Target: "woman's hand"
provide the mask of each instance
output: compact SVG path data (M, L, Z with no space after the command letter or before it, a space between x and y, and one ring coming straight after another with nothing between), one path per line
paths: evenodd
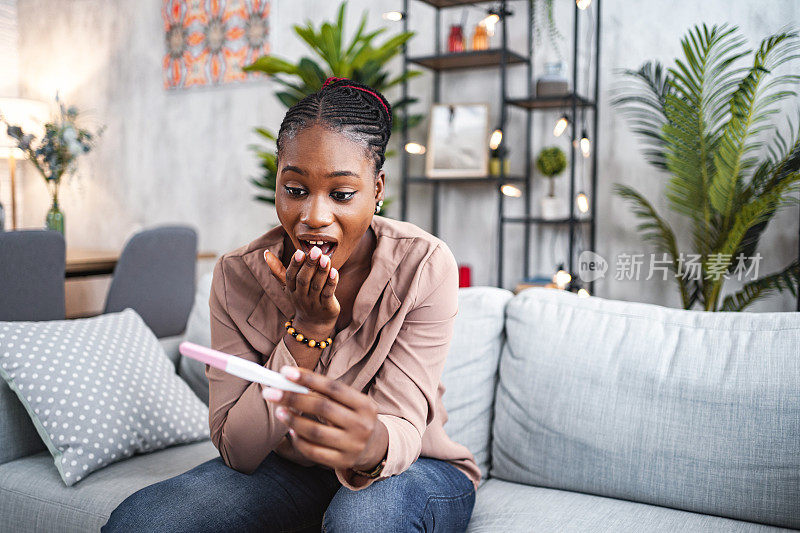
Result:
M386 428L377 418L377 407L373 400L366 395L343 383L303 368L284 367L280 370L287 378L312 390L309 394L296 393L270 388L264 388L264 398L278 405L275 415L288 426L293 444L304 457L317 463L334 468L354 468L360 470L371 470L385 457L388 445L388 434Z
M332 267L330 257L321 253L318 247L314 246L307 255L299 248L291 258L288 268L285 268L279 259L265 249L264 257L273 275L284 287L296 310L293 322L299 331L307 332L303 327L311 331L329 331L334 327L340 311L340 305L334 294L339 278L337 270Z

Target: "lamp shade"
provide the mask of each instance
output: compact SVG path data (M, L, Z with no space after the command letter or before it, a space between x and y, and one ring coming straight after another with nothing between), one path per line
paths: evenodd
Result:
M39 139L44 133L44 125L49 116L49 107L47 103L34 100L18 98L0 98L0 114L10 124L20 126L25 133L32 133ZM0 159L8 159L12 156L17 159L25 158L23 152L17 148L17 141L7 135L7 129L5 124L0 123Z

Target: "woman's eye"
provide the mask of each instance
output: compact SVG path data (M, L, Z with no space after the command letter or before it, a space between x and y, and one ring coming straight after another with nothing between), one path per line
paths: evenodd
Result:
M292 196L299 196L304 192L301 188L285 186L285 190Z
M335 191L330 194L335 200L340 201L346 201L351 199L355 195L355 191L351 192Z

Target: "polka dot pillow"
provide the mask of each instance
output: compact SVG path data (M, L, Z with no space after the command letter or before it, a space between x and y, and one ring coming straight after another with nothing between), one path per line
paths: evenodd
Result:
M145 453L175 445L209 438L208 408L178 375L154 334L134 310L129 308L123 311L85 319L32 322L0 322L0 373L20 399L55 461L55 465L67 486L72 486L94 471L138 453Z

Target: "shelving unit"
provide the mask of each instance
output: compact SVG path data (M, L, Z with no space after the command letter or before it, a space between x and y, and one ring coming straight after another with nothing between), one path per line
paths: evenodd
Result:
M599 91L597 76L599 64L600 0L594 0L595 28L595 45L594 94L592 99L577 93L578 81L579 31L580 11L574 2L574 15L572 61L572 95L538 98L531 94L533 85L533 29L531 21L531 4L525 0L527 16L527 45L526 56L508 49L507 17L514 15L507 9L510 3L518 4L521 0L403 0L403 19L404 31L408 31L409 8L412 1L418 1L435 8L435 54L429 56L409 57L405 44L403 48L404 72L411 63L433 70L434 103L441 102L441 73L454 70L498 68L500 81L499 127L504 133L503 143L510 143L505 134L509 107L522 109L526 115L525 175L505 175L501 164L499 176L488 176L480 178L428 178L408 175L408 153L403 150L401 157L401 189L400 218L407 220L408 185L412 183L427 183L433 187L432 216L432 234L439 235L440 192L443 184L451 185L485 183L493 184L497 195L498 230L497 241L497 287L503 287L504 231L506 224L522 224L525 231L523 276L530 277L530 231L532 225L553 226L569 225L569 256L565 262L572 274L577 276L573 260L575 253L575 231L580 226L589 224L589 249L595 249L595 229L597 166L595 154L597 149L597 102ZM568 156L570 171L569 216L563 219L547 220L531 214L532 148L532 114L537 111L551 111L559 109L570 110L572 119ZM488 50L442 53L441 10L445 8L475 6L480 4L499 6L501 34L501 47ZM576 121L578 109L590 113L592 125L591 183L590 196L590 216L578 218L575 213L575 177L576 158L581 156L574 146L578 134ZM500 187L507 183L521 184L524 188L525 216L505 216L504 211L504 196ZM507 69L515 65L527 65L527 81L528 95L520 98L510 98L507 89ZM403 147L409 140L404 121L401 143ZM402 99L408 98L408 82L402 83ZM593 292L593 282L587 287Z

